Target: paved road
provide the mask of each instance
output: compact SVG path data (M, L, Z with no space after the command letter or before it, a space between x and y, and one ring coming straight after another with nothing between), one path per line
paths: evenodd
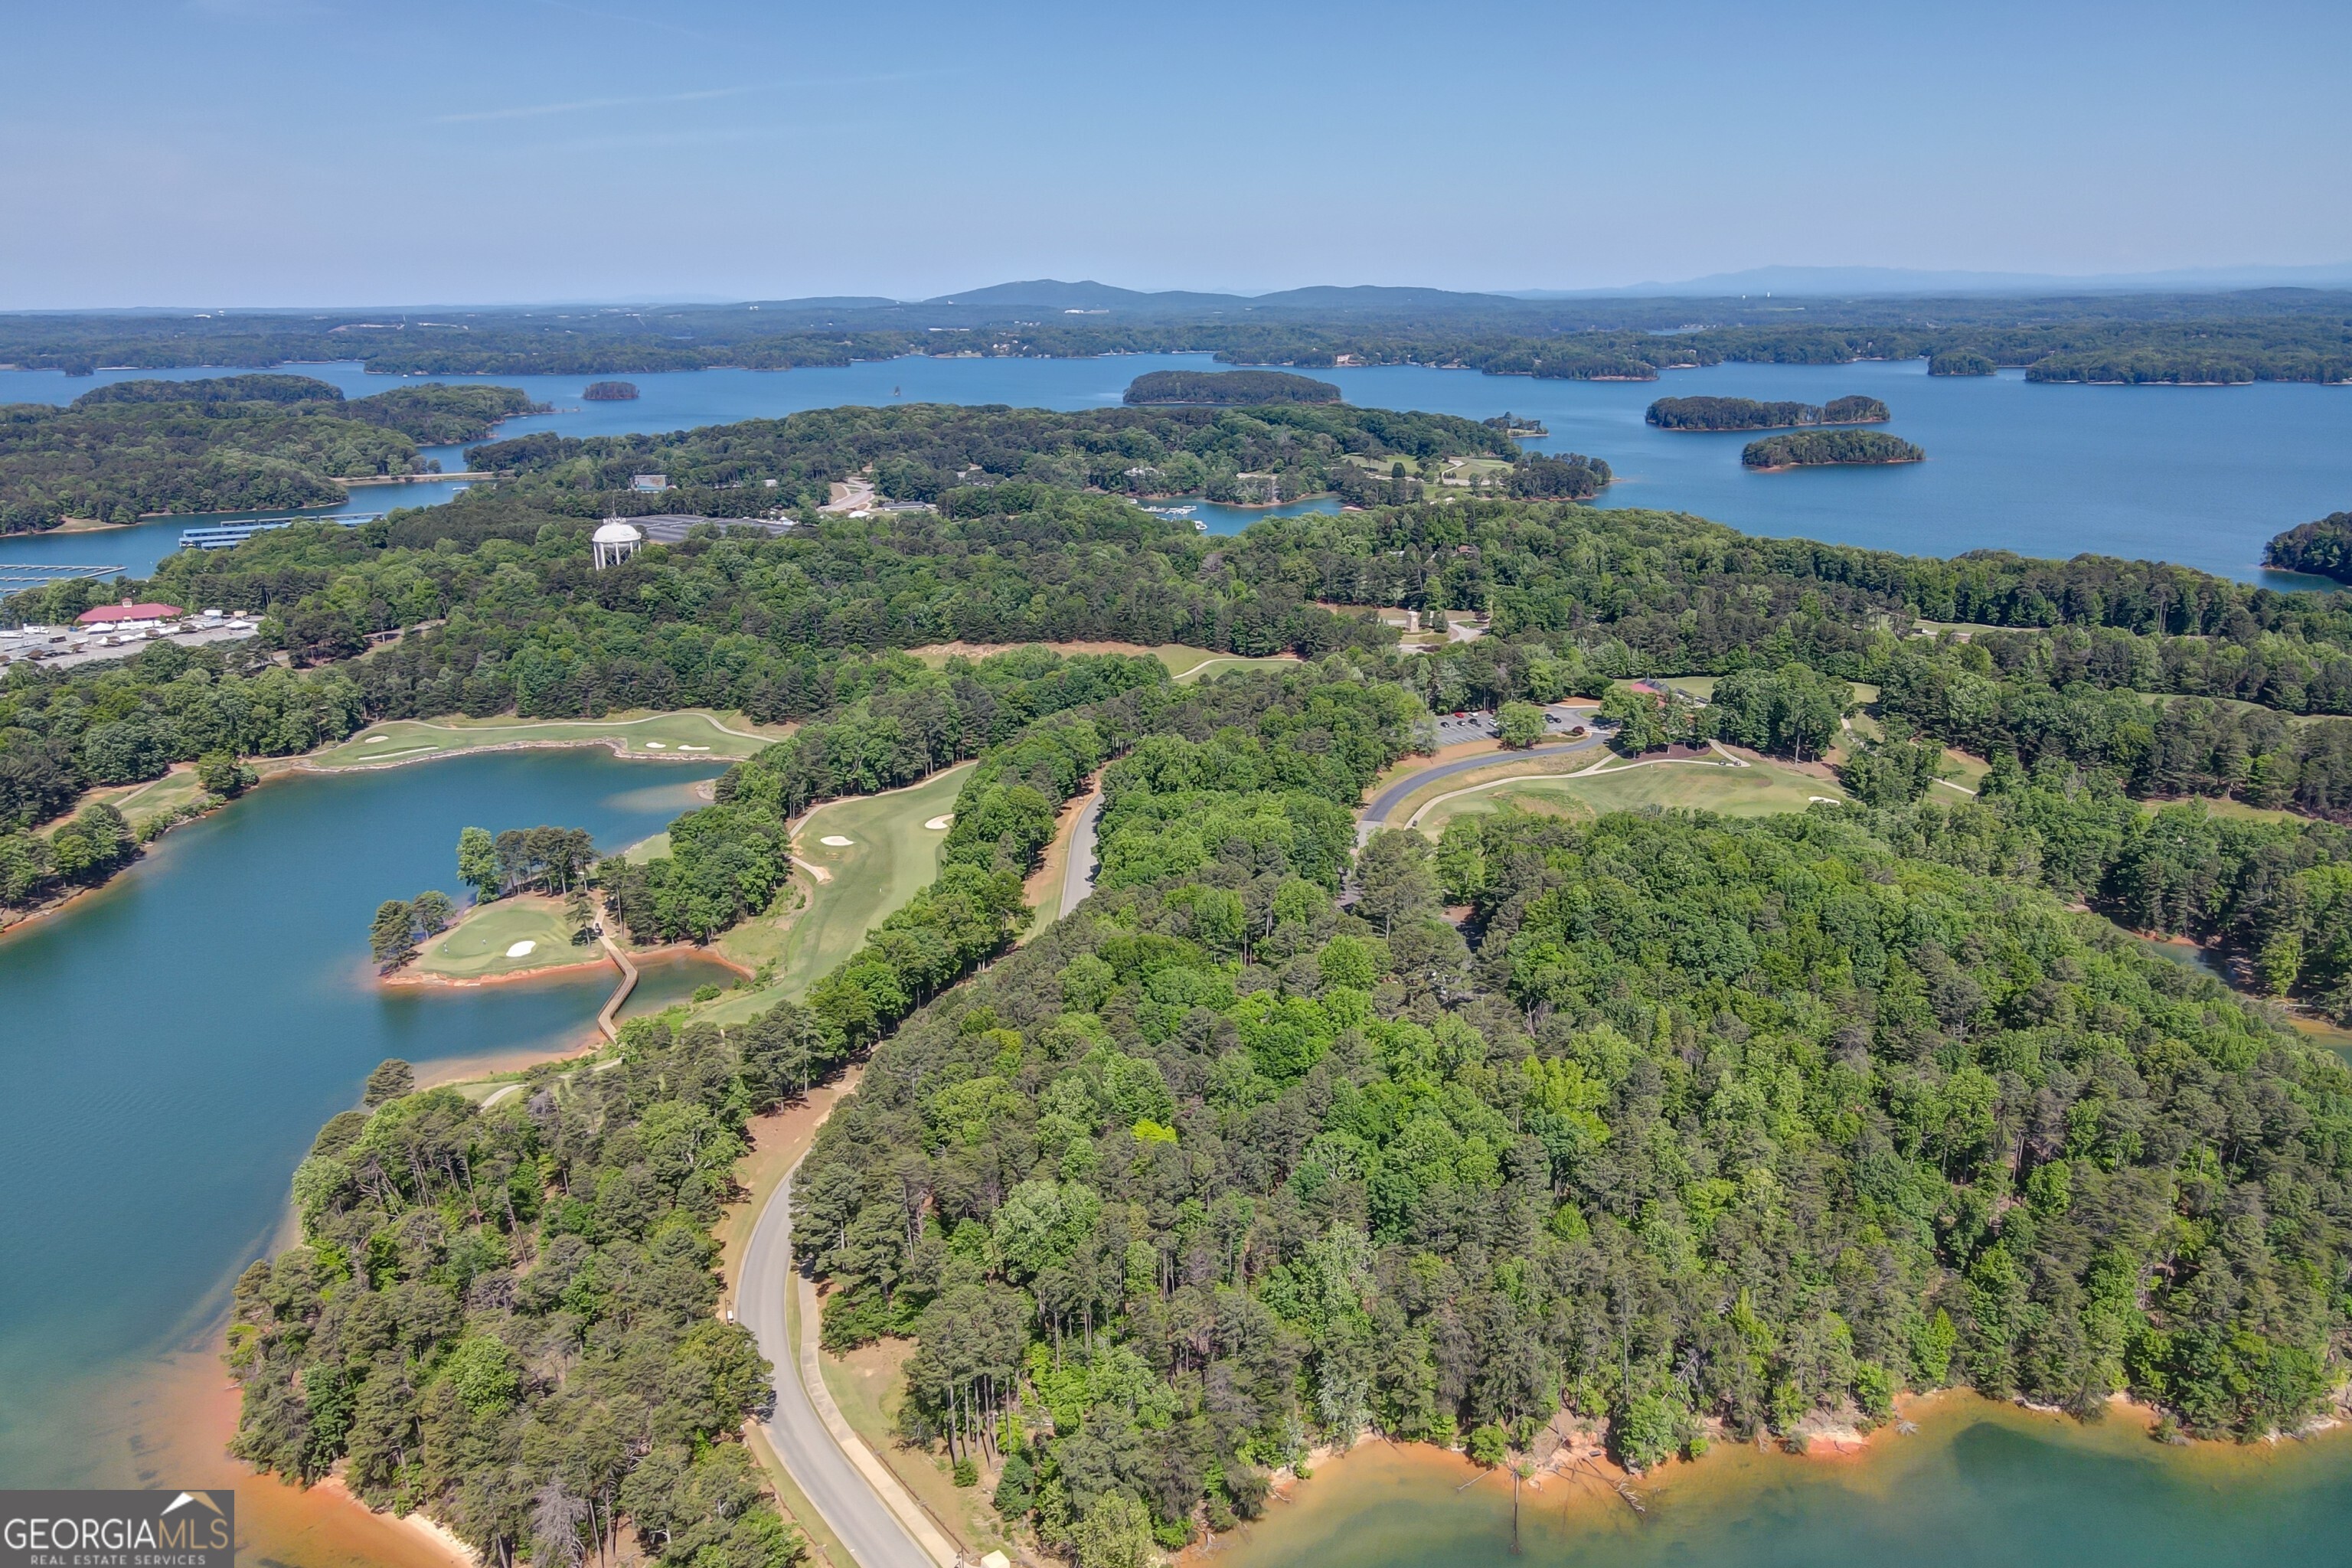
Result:
M781 1459L861 1568L938 1568L932 1558L916 1542L845 1455L814 1409L803 1384L801 1357L788 1332L785 1303L795 1284L790 1252L790 1177L777 1188L759 1216L745 1259L737 1304L740 1321L752 1331L763 1354L774 1365L775 1410L763 1426Z
M1097 870L1097 830L1104 802L1100 793L1097 793L1084 808L1073 830L1067 856L1059 913L1068 915L1091 891Z
M1560 756L1601 747L1614 731L1609 731L1566 743L1540 745L1517 752L1498 752L1480 754L1441 764L1409 774L1381 793L1364 812L1359 826L1360 841L1384 826L1403 825L1390 822L1390 815L1407 796L1440 780L1519 760Z

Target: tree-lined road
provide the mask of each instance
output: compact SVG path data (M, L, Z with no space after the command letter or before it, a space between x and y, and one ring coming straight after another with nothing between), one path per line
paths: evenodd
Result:
M740 1321L752 1331L762 1353L774 1366L775 1409L762 1427L791 1475L856 1561L856 1568L940 1568L940 1562L917 1541L845 1450L818 1413L804 1384L803 1359L790 1331L786 1304L798 1281L791 1262L791 1174L776 1189L760 1215L745 1256L737 1303Z

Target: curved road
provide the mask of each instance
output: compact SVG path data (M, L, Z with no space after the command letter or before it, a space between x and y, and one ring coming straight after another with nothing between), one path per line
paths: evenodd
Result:
M1097 789L1082 811L1075 826L1067 852L1059 914L1066 917L1090 894L1097 872L1096 858L1097 828L1104 803L1098 782Z
M1603 746L1615 731L1596 731L1585 739L1565 743L1536 746L1517 752L1496 752L1467 757L1419 771L1400 779L1380 794L1364 811L1358 826L1360 842L1389 824L1390 814L1408 796L1438 781L1512 762L1570 754Z
M790 1190L797 1167L778 1186L758 1218L746 1253L737 1300L739 1320L753 1332L762 1353L774 1366L775 1409L763 1428L791 1474L861 1568L939 1568L937 1562L915 1540L837 1442L814 1406L802 1379L803 1362L787 1327L786 1294L798 1287L790 1248Z

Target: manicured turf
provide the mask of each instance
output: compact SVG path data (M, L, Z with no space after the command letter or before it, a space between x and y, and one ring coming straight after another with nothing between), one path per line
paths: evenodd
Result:
M598 720L472 720L390 721L365 728L340 745L325 749L308 759L312 767L337 769L410 762L489 747L621 741L629 754L732 760L747 757L788 733L783 727L754 725L739 714L688 710L656 714L619 714Z
M133 829L153 817L160 816L203 799L206 795L193 768L181 768L148 783L117 794L96 797L111 800Z
M596 945L574 946L561 900L538 895L520 895L473 910L451 930L426 944L414 966L418 972L455 979L482 979L555 965L588 962L603 956ZM535 944L530 954L509 958L509 948L526 940Z
M731 1024L763 1011L780 999L801 997L812 984L856 949L870 930L935 879L947 831L925 828L924 822L953 810L956 794L970 773L969 764L945 771L912 790L833 802L815 809L804 819L795 842L797 857L831 873L820 883L803 870L793 884L808 903L795 913L790 910L791 890L781 897L777 911L746 922L719 939L719 948L730 958L753 968L774 963L769 985L728 994L696 1014L697 1018ZM826 836L851 839L845 847L824 845Z
M1182 645L1145 646L1126 644L1076 643L1042 645L1066 655L1105 652L1147 654L1159 658L1175 679L1181 682L1238 668L1265 668L1297 662L1286 658L1253 658ZM929 668L939 668L958 655L934 648L915 651L914 656Z
M1843 791L1827 782L1762 762L1743 769L1691 763L1666 763L1619 769L1589 777L1538 777L1507 781L1433 805L1419 821L1421 830L1434 837L1454 816L1491 813L1507 805L1558 815L1580 815L1654 806L1670 809L1702 809L1729 816L1762 816L1807 810L1811 796L1842 796Z

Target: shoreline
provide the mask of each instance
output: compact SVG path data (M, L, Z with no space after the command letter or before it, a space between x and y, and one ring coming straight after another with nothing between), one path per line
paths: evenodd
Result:
M1754 473L1782 473L1804 468L1825 468L1908 466L1925 462L1925 456L1918 458L1810 463L1790 463L1765 466L1742 464L1744 470Z
M224 797L204 811L181 818L139 847L139 851L105 879L19 912L0 908L0 939L61 911L85 897L114 885L123 875L144 859L150 848L177 827L210 816L274 782L299 773L327 776L395 767L478 753L604 746L619 759L654 763L723 762L731 764L741 759L719 757L714 753L649 753L626 750L626 737L593 736L564 740L504 742L490 745L460 747L381 762L361 761L343 765L323 766L311 760L322 752L349 744L348 737L293 756L240 758L259 773L256 783L235 797ZM83 798L63 815L37 826L51 829L68 822L89 802ZM709 710L660 710L620 723L639 723L677 713ZM746 734L768 746L778 742ZM187 764L173 763L165 776ZM544 722L593 722L560 720Z
M377 984L386 988L427 988L468 989L543 979L614 966L600 951L596 958L523 969L499 974L468 978L460 978L416 972L405 967L389 975L377 975Z
M2221 1488L2288 1477L2291 1467L2317 1464L2339 1452L2321 1446L2346 1439L2340 1409L2301 1433L2252 1443L2206 1438L2169 1445L2153 1437L2158 1413L2121 1394L2109 1396L2105 1419L2084 1422L2053 1408L1986 1398L1964 1388L1897 1396L1892 1417L1866 1433L1832 1413L1820 1413L1799 1428L1809 1445L1800 1451L1780 1438L1744 1442L1718 1434L1697 1459L1673 1459L1635 1477L1601 1453L1591 1424L1558 1416L1531 1453L1514 1457L1533 1463L1519 1507L1550 1537L1534 1556L1601 1545L1631 1530L1657 1530L1661 1515L1678 1516L1698 1528L1730 1528L1760 1499L1787 1497L1795 1487L1817 1487L1825 1507L1836 1497L1886 1494L1938 1460L1968 1432L1987 1425L2082 1456L2157 1466L2186 1486ZM1286 1563L1310 1551L1329 1553L1336 1532L1359 1526L1359 1516L1393 1503L1425 1510L1431 1544L1483 1530L1512 1529L1511 1468L1478 1468L1463 1451L1423 1442L1399 1443L1370 1430L1345 1452L1318 1447L1305 1460L1312 1474L1303 1481L1289 1468L1276 1471L1269 1507L1256 1519L1187 1547L1173 1559L1178 1568L1202 1568L1217 1555L1237 1552L1248 1565Z
M322 765L311 760L315 752L287 760L278 771L309 773L325 775L385 770L461 756L541 749L574 749L604 745L620 759L654 763L723 761L730 764L742 759L716 757L715 753L655 754L626 750L626 737L593 736L564 740L501 742L494 744L447 749L436 747L424 754L397 756L383 761L363 760L344 764ZM350 743L345 741L335 742L338 747Z

